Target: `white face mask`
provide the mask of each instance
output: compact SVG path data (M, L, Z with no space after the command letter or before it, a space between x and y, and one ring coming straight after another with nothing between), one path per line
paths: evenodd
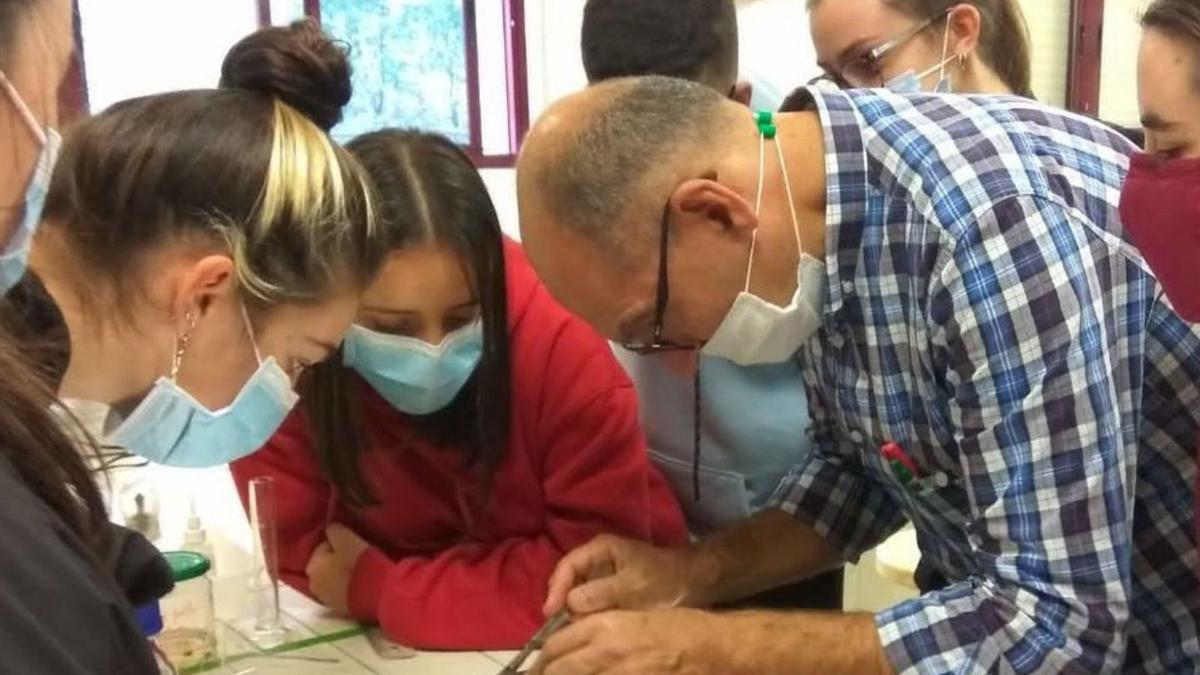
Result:
M743 366L759 364L780 363L792 357L799 348L818 331L821 326L825 283L825 266L823 262L804 252L783 151L777 136L775 142L793 224L799 256L796 291L787 307L776 306L749 292L749 288L757 242L757 229L753 235L744 290L740 293L717 329L700 351L705 355L721 357ZM765 154L766 134L760 138L760 170L755 215L761 212L765 173Z

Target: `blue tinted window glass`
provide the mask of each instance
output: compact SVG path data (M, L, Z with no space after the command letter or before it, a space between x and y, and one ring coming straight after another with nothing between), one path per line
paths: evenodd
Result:
M354 97L345 112L345 119L334 131L336 137L343 141L360 134L386 127L413 127L439 132L464 145L471 141L468 113L465 29L462 0L321 0L321 21L326 32L350 45L353 70Z

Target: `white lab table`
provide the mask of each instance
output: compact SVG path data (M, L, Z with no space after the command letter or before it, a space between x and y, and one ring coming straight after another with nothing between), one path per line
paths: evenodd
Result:
M421 652L409 659L387 660L380 657L365 636L354 623L332 615L324 608L291 589L284 587L281 591L281 606L286 616L285 622L290 632L288 643L269 654L255 655L254 650L242 641L235 647L224 647L226 663L206 669L183 671L187 673L201 672L222 675L314 675L318 674L377 675L497 675L516 652ZM231 636L232 632L226 629L222 635Z

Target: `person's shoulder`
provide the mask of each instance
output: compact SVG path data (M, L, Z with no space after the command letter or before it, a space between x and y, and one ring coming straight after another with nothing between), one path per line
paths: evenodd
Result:
M144 644L137 632L116 580L107 577L85 551L84 546L26 484L12 462L0 455L0 525L5 537L4 565L0 565L0 610L6 617L6 630L0 633L0 643L8 672L65 674L109 672L132 673L152 672Z
M21 477L15 466L8 457L0 452L0 526L6 531L6 539L11 536L20 536L29 531L36 531L43 527L54 527L58 520L45 504L37 497Z

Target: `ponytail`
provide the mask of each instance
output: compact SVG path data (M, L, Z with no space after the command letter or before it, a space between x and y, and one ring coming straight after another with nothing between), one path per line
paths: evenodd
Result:
M1017 0L982 0L969 3L976 6L985 19L981 36L981 56L997 73L1014 94L1033 98L1031 66L1032 58L1028 26ZM982 6L994 4L996 14L993 21L989 21L989 17Z

